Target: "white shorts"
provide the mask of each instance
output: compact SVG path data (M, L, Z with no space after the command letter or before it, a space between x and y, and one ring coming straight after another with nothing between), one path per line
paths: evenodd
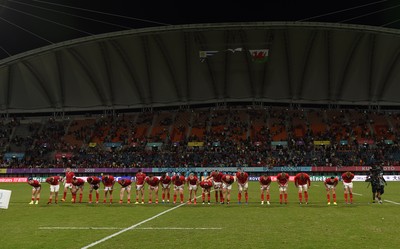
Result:
M222 185L222 189L224 189L231 190L232 188L232 184L223 183Z
M189 183L189 190L193 190L196 191L197 189L197 185L190 185Z
M270 189L270 185L261 185L260 188L262 190L269 190Z
M214 189L219 189L217 190L221 189L222 185L222 182L214 182L213 186L214 184Z
M330 190L335 189L335 186L333 185L328 185L327 183L326 188Z
M348 183L344 182L343 183L344 189L348 188L352 189L353 187L353 182Z
M162 184L162 188L165 189L170 189L170 184Z
M149 185L149 190L158 190L158 186L153 186Z
M73 184L71 183L64 183L64 188L69 188L70 190L73 186Z
M32 190L36 191L40 191L41 189L40 185L39 187L33 187Z
M246 191L248 188L248 182L247 182L244 184L238 183L238 190L241 191Z
M50 185L50 192L58 192L59 191L60 185Z
M120 188L126 191L130 191L131 189L131 185L129 185L125 187Z
M144 185L136 185L136 189L137 191L142 190Z
M104 189L104 191L112 191L113 189L113 187L111 186L105 186Z
M303 184L305 185L298 185L298 191L300 192L304 191L308 191L308 184Z
M184 185L179 185L181 186L174 185L174 190L183 190L184 189Z
M287 192L287 190L288 186L286 185L280 185L279 187L279 191L282 192Z

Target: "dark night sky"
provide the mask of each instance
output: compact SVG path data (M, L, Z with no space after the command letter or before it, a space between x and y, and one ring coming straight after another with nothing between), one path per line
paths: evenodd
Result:
M350 0L345 2L337 1L290 1L284 0L276 1L248 0L237 3L223 0L187 1L183 4L178 1L142 1L116 0L111 1L73 0L0 0L0 60L13 55L36 48L67 40L95 34L154 26L164 26L178 24L229 22L264 21L306 21L359 24L378 26L400 29L400 1L388 0L372 1Z

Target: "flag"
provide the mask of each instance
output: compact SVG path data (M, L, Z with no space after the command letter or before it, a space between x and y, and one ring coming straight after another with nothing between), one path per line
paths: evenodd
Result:
M206 58L210 57L214 55L220 51L199 51L199 55L201 63L202 62L204 62Z
M242 52L243 49L241 48L236 48L234 49L227 49L227 51L229 51L233 53L238 52Z
M269 52L269 49L257 49L255 50L249 50L251 56L253 61L256 62L262 63L267 61Z

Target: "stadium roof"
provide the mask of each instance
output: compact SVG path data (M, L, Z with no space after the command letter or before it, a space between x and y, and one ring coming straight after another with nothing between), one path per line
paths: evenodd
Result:
M130 30L86 37L47 46L0 60L0 112L8 113L76 111L139 108L201 104L223 102L269 102L310 104L371 105L399 106L400 78L400 31L386 28L345 24L285 22L257 22L253 23L224 23L181 25Z

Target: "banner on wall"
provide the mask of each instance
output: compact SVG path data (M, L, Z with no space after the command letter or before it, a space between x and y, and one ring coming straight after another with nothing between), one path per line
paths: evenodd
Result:
M191 147L203 147L204 146L204 142L188 142L188 146Z
M58 152L56 153L55 154L55 159L58 160L62 160L63 158L67 159L71 159L73 157L73 153L69 152Z
M11 192L10 190L6 190L0 189L0 208L4 209L8 209L9 203L11 196Z
M19 153L11 152L7 152L9 153L5 153L3 157L6 160L16 159L21 160L24 158L25 154L26 153Z

